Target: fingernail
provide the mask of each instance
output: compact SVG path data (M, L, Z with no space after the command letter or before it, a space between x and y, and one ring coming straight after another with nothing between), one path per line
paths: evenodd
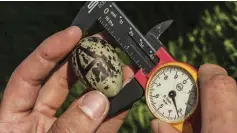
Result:
M82 100L81 104L79 104L80 109L88 116L93 119L98 119L106 112L108 104L108 100L107 99L101 92L97 91L92 91L86 94L85 95Z
M217 65L213 64L205 64L200 67L198 72L199 80L202 84L209 80L210 79L214 76L219 75L228 75L227 71L223 68Z
M65 29L65 31L67 31L69 35L81 35L81 31L82 32L80 28L77 26L71 26Z

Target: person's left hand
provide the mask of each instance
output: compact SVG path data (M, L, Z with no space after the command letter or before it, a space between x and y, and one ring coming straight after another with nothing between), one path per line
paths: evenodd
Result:
M68 93L71 86L76 80L70 68L69 59L60 64L61 60L70 52L81 38L81 30L77 27L69 27L67 29L57 33L48 38L19 65L12 74L5 90L1 104L0 113L0 133L43 133L47 132L54 133L74 133L78 132L82 133L103 132L113 133L118 131L128 113L128 110L107 121L104 121L109 108L109 101L103 94L97 91L91 91L85 94L81 97L73 102L66 112L57 119L54 115L63 103ZM133 71L127 66L123 67L124 75L124 85L129 81L130 77L133 77Z

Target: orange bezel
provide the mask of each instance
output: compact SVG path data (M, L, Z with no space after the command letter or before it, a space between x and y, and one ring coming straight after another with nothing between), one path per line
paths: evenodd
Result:
M184 121L190 118L196 109L198 104L199 96L199 90L197 84L197 71L193 68L187 64L179 62L168 62L170 63L166 63L156 68L152 74L150 76L147 82L145 92L145 96L147 105L152 114L157 118L161 120L171 124L177 129L182 132L183 128ZM151 108L152 108L148 98L148 93L149 89L148 88L150 83L153 78L161 69L165 67L169 67L169 66L182 68L185 72L186 71L195 82L195 85L197 89L197 96L196 103L189 114L187 114L184 120L176 121L178 122L172 122L168 121L157 115L156 114Z

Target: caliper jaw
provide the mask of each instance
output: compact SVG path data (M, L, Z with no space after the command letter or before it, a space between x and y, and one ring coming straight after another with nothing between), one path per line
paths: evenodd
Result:
M83 33L88 31L92 26L100 17L104 15L104 11L106 7L107 7L114 2L111 1L89 1L85 3L84 6L81 7L79 12L78 12L71 25L72 26L79 26Z

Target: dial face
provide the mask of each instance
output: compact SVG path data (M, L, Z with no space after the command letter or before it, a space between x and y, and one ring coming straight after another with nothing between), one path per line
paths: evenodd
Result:
M165 121L172 123L174 123L182 121L188 117L195 110L197 103L197 89L195 83L195 82L189 73L185 70L180 67L174 66L167 66L169 67L164 67L154 74L150 80L147 87L147 92L146 97L148 106L152 113L157 117Z

